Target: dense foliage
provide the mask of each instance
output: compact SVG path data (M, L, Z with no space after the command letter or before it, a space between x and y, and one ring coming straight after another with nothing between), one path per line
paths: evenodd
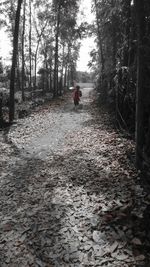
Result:
M150 32L150 5L149 1L142 1L137 0L133 1L99 0L93 0L93 11L95 11L96 17L96 22L94 26L97 39L97 47L99 48L91 53L92 58L92 62L96 62L97 69L93 63L94 69L97 76L97 88L100 93L100 101L103 102L112 103L115 109L117 123L120 128L132 133L136 132L137 156L137 165L143 165L145 158L149 157L149 135L150 129L149 120L150 116L149 107L149 93L148 89L150 84L149 73L149 68L150 52L149 48Z

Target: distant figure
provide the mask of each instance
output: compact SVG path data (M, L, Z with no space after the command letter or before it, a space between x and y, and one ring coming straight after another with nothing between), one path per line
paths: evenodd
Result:
M79 104L80 98L82 95L82 93L80 89L80 86L77 85L74 90L73 94L73 98L75 107L76 109Z

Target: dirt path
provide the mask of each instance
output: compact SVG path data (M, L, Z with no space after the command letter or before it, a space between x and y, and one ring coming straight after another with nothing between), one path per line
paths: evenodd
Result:
M138 177L136 172L129 160L127 152L131 152L133 143L122 138L110 127L110 122L107 114L102 113L100 117L89 96L90 90L83 90L82 108L75 112L71 102L63 102L58 105L43 108L28 118L24 119L9 132L8 139L14 145L10 147L6 143L7 157L3 164L2 173L0 183L0 266L20 267L37 266L44 267L61 266L68 267L93 266L126 267L143 266L148 260L148 254L144 253L142 243L144 239L143 231L138 232L138 226L142 223L144 208L143 199L144 193L142 188L137 183Z
M67 134L71 133L78 130L82 127L82 123L90 118L90 114L87 112L86 108L90 101L89 96L91 89L84 89L83 94L82 101L78 109L75 113L73 104L71 100L67 103L62 104L62 107L58 106L53 109L49 110L47 108L40 113L34 114L30 118L26 118L21 125L22 126L15 127L15 131L12 131L12 135L10 132L9 136L15 145L20 148L23 149L30 154L37 157L38 156L42 158L46 156L46 154L50 152L55 152L62 148L64 143L67 138ZM84 106L84 108L81 107Z

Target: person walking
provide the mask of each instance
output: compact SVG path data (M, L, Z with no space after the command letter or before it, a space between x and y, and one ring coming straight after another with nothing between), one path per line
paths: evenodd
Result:
M80 89L80 86L77 85L74 90L73 95L73 97L75 109L77 109L77 108L79 104L80 98L82 95L82 93Z

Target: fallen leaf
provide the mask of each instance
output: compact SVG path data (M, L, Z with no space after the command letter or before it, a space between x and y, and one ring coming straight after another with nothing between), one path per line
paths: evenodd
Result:
M135 259L137 261L141 261L145 260L145 256L143 255L138 255L140 256L136 256Z
M137 238L133 238L131 242L132 244L137 245L142 245L142 244L141 240Z
M119 245L117 241L116 241L109 247L109 251L112 253L117 249L118 245Z

